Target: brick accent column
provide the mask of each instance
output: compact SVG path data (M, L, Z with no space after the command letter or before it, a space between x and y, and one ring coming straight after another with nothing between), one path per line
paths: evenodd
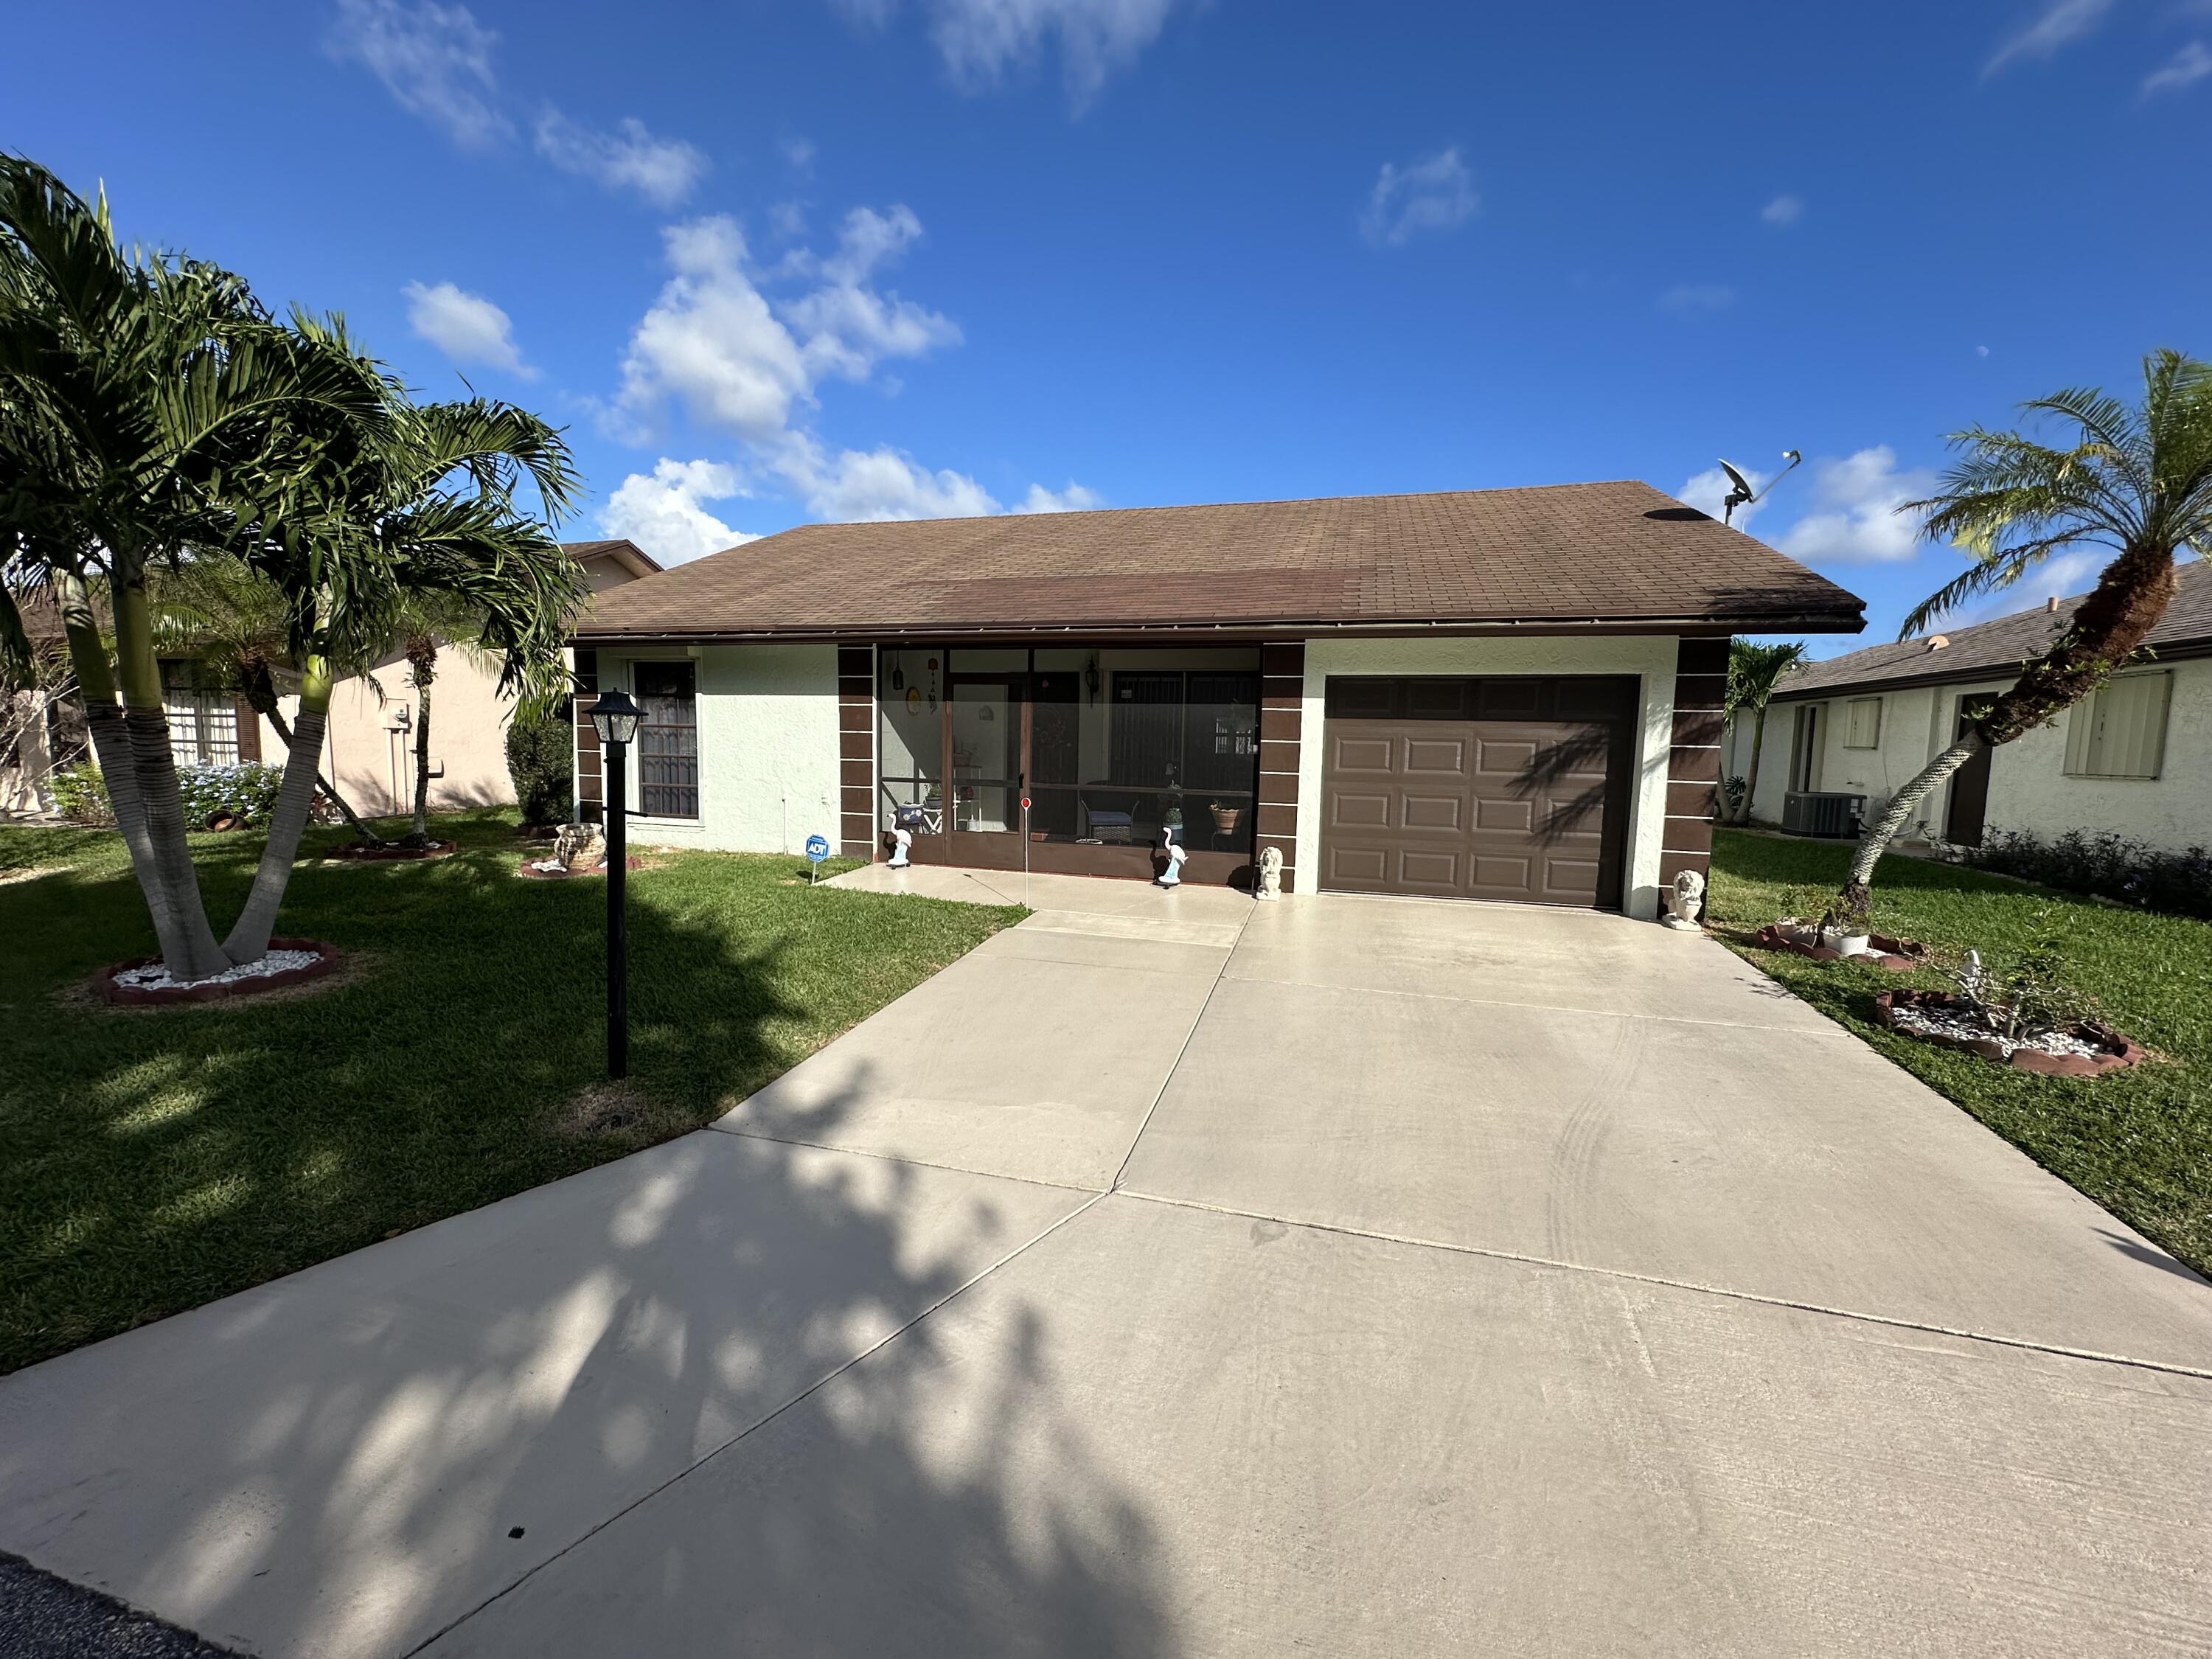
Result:
M572 698L571 714L574 736L573 773L573 805L577 823L599 823L604 821L604 775L600 744L590 716L598 696L598 657L596 650L579 648L574 652L574 670L580 692Z
M877 732L874 647L865 645L837 647L837 678L840 743L840 855L874 861L880 853L875 812Z
M241 763L258 763L263 759L259 714L244 697L234 698L234 716L236 726L238 757Z
M1263 644L1258 796L1255 823L1255 857L1273 844L1283 854L1282 886L1285 892L1294 890L1298 854L1296 838L1299 777L1305 643L1302 641Z
M605 799L602 754L596 728L589 717L597 700L597 691L574 698L573 714L574 734L574 805L578 823L599 823L604 821Z
M1726 639L1686 638L1679 641L1665 827L1658 880L1664 887L1686 868L1709 876L1714 813L1718 801L1723 728L1723 706L1729 641Z

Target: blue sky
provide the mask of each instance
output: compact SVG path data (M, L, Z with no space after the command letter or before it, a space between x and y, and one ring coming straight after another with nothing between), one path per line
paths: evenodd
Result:
M1750 527L1869 599L1873 641L1958 567L1887 513L1943 463L1942 434L2070 383L2126 386L2154 345L2211 354L2212 0L2031 0L1844 8L1263 4L1257 0L736 0L722 6L315 0L313 3L33 8L10 26L14 74L0 138L88 190L104 179L124 234L222 261L273 301L343 311L375 351L429 394L476 385L568 424L591 493L565 534L627 533L672 559L809 520L1454 489L1635 476L1711 507L1714 458L1771 471L1785 447L1806 454ZM2087 586L2081 562L1996 611Z

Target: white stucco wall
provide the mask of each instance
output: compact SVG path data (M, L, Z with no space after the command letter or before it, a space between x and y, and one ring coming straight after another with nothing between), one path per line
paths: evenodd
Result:
M1986 828L2025 830L2049 839L2069 830L2112 831L2172 848L2212 844L2212 659L2146 665L2174 675L2160 777L2149 780L2070 777L2063 771L2067 726L2083 711L2069 709L2054 725L2026 733L1993 755L1985 817ZM1845 697L1823 700L1828 711L1818 788L1864 792L1874 812L1950 741L1961 702L2006 690L2013 680L2008 677L1968 684L1885 691L1881 744L1875 750L1844 748ZM1777 823L1781 817L1796 702L1778 702L1771 707L1753 813L1762 822ZM1940 838L1948 811L1948 787L1930 793L1915 819Z
M1672 635L1592 638L1411 640L1311 640L1307 642L1300 726L1300 769L1295 866L1300 890L1314 891L1319 879L1326 681L1330 675L1633 675L1641 680L1641 716L1631 791L1624 908L1630 915L1650 920L1659 913L1658 875L1664 830L1678 642Z
M599 684L635 690L629 670L635 661L691 659L697 665L700 817L696 820L644 817L632 811L633 841L739 851L798 853L812 833L838 843L839 744L836 646L817 644L750 644L599 653ZM634 806L640 798L633 745L628 798Z

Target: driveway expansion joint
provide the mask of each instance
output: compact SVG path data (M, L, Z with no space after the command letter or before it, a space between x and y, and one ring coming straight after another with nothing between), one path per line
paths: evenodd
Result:
M1496 1248L1455 1243L1174 1197L1117 1186L1107 1196L1390 1244L1514 1263L1522 1266L1588 1274L1852 1322L2204 1381L2212 1381L2212 1368L2080 1348L1686 1280L1627 1269L1576 1262Z

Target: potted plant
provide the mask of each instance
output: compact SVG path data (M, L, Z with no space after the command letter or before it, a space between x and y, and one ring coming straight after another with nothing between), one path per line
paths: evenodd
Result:
M1823 916L1821 926L1826 943L1845 957L1865 955L1870 948L1874 921L1869 904L1863 900L1840 902Z
M1183 816L1180 805L1171 805L1166 811L1163 817L1163 826L1169 833L1170 837L1176 845L1183 844Z
M1217 833L1223 836L1233 835L1239 826L1244 810L1243 805L1234 805L1216 801L1210 804L1210 810Z

